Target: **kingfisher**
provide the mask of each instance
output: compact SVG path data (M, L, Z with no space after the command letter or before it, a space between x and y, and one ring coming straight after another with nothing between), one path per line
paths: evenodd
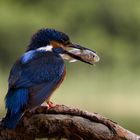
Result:
M66 72L66 67L64 63L64 59L68 60L72 62L80 60L81 61L89 64L93 64L93 60L95 62L99 61L99 58L95 51L89 49L81 46L77 44L71 43L70 39L68 35L62 32L49 28L44 28L46 29L41 29L35 33L32 37L30 42L24 54L16 61L11 70L8 81L8 91L5 98L5 105L7 112L3 122L3 127L7 129L15 129L18 123L26 111L31 111L39 106L45 102L48 104L48 107L53 107L54 104L49 100L52 94L60 85L64 79ZM92 57L92 61L91 63L90 57Z

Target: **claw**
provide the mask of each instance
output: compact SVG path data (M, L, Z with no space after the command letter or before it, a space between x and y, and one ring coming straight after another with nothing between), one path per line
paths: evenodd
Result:
M56 106L56 104L50 101L46 101L48 109L52 108Z

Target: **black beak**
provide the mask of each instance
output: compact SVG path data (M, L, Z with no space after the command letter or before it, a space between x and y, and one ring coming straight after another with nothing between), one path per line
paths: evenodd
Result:
M96 52L90 49L84 47L77 44L71 44L69 47L78 49L83 50L88 50L93 52L96 53Z
M74 49L72 50L67 51L66 49L64 53L77 60L79 60L88 64L93 65L94 63L99 61L99 58L95 51L92 50L81 46L77 44L69 44L69 45L65 47L70 48Z

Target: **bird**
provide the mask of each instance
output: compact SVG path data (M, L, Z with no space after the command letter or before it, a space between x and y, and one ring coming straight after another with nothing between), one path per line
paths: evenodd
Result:
M31 111L39 106L45 102L48 104L48 107L53 107L53 103L50 100L53 92L60 86L64 79L66 75L66 67L64 61L68 56L72 60L79 60L86 63L91 64L91 63L82 57L81 57L76 53L72 53L69 49L75 49L81 51L87 50L93 53L95 57L97 57L96 53L93 51L77 44L72 43L68 35L60 31L50 28L44 28L37 31L32 37L23 55L16 61L11 69L8 80L8 89L7 93L5 97L5 105L7 112L3 122L3 127L6 129L15 129L18 123L26 111Z

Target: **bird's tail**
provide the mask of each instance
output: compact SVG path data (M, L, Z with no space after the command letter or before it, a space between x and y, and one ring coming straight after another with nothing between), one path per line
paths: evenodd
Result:
M22 88L20 89L15 89L9 90L6 96L5 100L7 111L6 117L4 118L3 123L3 127L5 128L12 129L16 128L16 126L20 119L24 113L24 110L26 109L24 109L27 104L28 100L28 90L26 88Z
M5 118L4 117L3 123L3 127L9 129L15 129L17 124L19 121L23 113L22 111L18 111L17 113L13 114L9 111L8 111Z

